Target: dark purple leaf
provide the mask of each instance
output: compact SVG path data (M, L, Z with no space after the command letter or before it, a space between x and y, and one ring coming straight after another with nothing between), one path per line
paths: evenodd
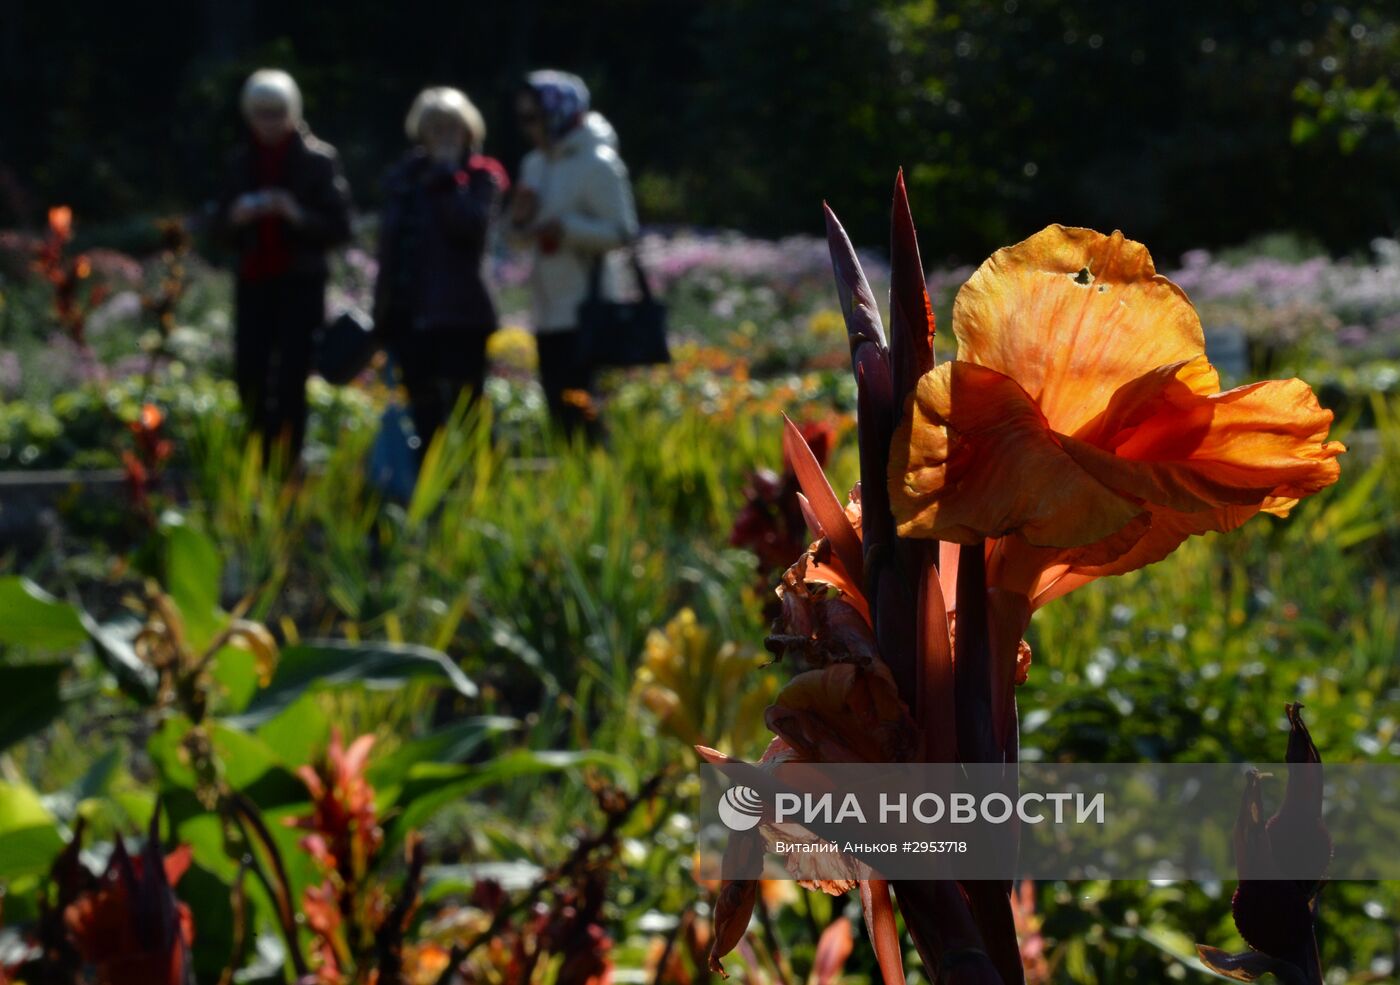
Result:
M853 357L862 342L874 343L882 352L887 348L877 305L848 236L830 207L823 203L829 247L832 259L838 293L846 323Z

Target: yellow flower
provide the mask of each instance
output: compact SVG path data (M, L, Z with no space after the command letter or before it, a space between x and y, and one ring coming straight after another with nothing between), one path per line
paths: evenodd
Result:
M487 355L492 362L523 373L534 371L538 363L538 354L533 334L521 327L512 325L504 325L487 339Z

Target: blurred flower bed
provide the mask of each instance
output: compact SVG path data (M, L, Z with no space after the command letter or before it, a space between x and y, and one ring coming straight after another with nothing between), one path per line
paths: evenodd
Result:
M65 299L33 259L45 248L42 236L0 233L0 468L106 467L118 464L113 435L146 398L161 403L178 433L190 414L236 412L236 398L225 381L232 372L229 277L192 253L181 252L181 284L162 325L155 310L170 257L160 251L140 260L96 247L76 256L82 276ZM671 412L698 407L719 415L766 413L809 402L849 412L855 396L843 370L848 360L844 324L832 301L826 244L814 236L765 241L734 234L677 233L644 235L638 250L654 287L669 303L675 363L663 369L615 374L606 381L610 401ZM1235 377L1305 374L1329 406L1370 423L1370 396L1400 391L1400 242L1377 239L1368 256L1337 260L1317 256L1291 240L1265 239L1247 249L1223 252L1191 251L1170 274L1199 307L1208 332L1243 338L1245 364ZM501 439L512 445L538 430L545 410L534 378L535 358L520 264L503 257L497 263L504 323L488 344L493 373L488 389ZM371 427L388 394L373 371L356 386L340 390L312 383L311 455L323 457L343 427ZM377 264L367 248L356 245L337 257L328 300L331 311L369 307ZM927 279L938 322L947 325L956 290L970 267L932 270ZM877 255L862 256L878 297L887 290L888 267ZM954 340L944 334L937 345L950 354Z

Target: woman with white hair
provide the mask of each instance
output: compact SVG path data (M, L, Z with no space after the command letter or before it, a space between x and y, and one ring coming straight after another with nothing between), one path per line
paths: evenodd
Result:
M248 128L247 140L236 147L214 217L215 230L237 249L236 295L235 376L249 427L267 443L280 445L290 466L299 459L306 423L306 381L312 366L314 333L324 324L328 250L350 239L350 194L334 148L312 136L303 121L301 93L291 75L276 69L259 69L248 78L242 90L241 109Z
M464 392L474 401L484 388L487 338L497 327L497 314L484 269L491 226L509 181L500 163L481 154L486 129L480 112L462 91L445 86L422 90L411 105L404 125L412 148L385 178L385 204L380 227L380 260L375 307L377 327L398 360L409 396L421 456Z
M530 251L532 263L529 281L542 384L553 420L570 434L591 429L590 392L595 374L578 327L578 310L596 282L601 298L616 300L619 296L618 277L609 255L636 237L638 224L627 168L618 154L616 133L600 114L590 111L589 89L577 75L551 70L531 72L516 95L518 125L536 147L523 158L511 211L512 236Z

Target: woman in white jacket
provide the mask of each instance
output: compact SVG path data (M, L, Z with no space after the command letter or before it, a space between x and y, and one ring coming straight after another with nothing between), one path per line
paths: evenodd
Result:
M529 281L542 385L553 420L571 436L585 429L592 416L590 394L595 370L582 350L576 312L588 294L594 270L599 270L599 295L612 299L618 298L618 272L610 254L636 237L638 225L627 169L617 152L615 131L600 114L590 112L588 87L577 76L550 70L532 72L517 95L516 112L522 130L535 146L522 161L511 211L511 233L516 242L530 251L532 263Z

